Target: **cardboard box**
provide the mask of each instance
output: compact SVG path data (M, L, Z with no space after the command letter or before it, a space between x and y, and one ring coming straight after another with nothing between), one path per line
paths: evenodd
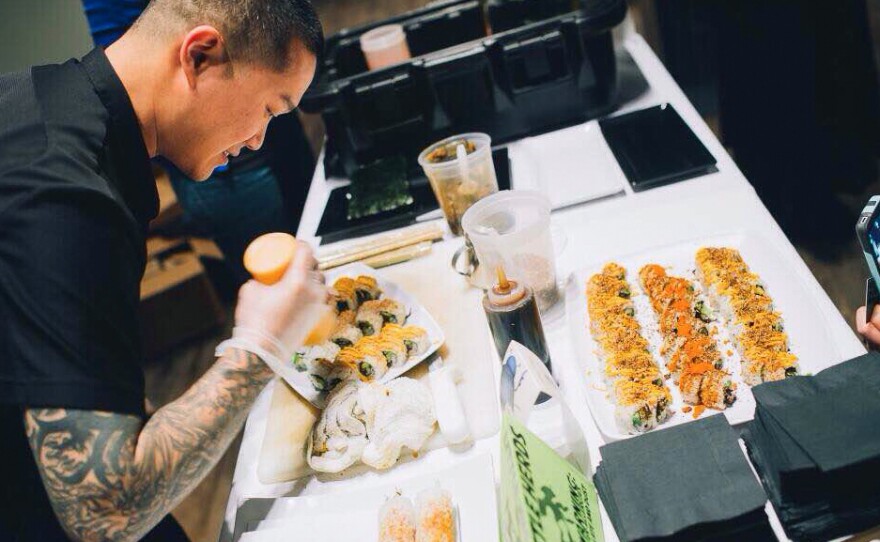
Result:
M154 358L166 352L185 341L206 333L225 323L226 312L196 253L184 242L164 244L164 250L150 256L141 285L141 301L139 311L144 352L147 359ZM159 245L154 243L152 248L156 249Z

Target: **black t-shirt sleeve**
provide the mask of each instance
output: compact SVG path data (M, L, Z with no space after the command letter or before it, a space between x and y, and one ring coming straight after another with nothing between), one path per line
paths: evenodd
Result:
M7 174L0 184L10 190L7 208L0 208L0 380L0 402L25 407L58 407L123 412L143 415L143 375L140 362L141 350L137 313L140 280L143 270L143 247L132 233L132 220L108 192L77 184L59 182L48 175L44 187L35 188L41 181L38 171L28 171L26 176L17 179Z

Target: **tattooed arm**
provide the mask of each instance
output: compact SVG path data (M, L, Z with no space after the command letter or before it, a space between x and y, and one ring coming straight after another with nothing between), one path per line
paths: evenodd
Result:
M28 438L46 490L55 512L67 534L74 540L136 540L148 532L190 492L216 463L240 429L253 402L272 376L271 370L255 354L228 347L225 353L182 397L160 409L145 423L136 416L105 412L64 409L26 409L24 419ZM294 259L280 281L270 286L248 281L240 291L235 316L236 326L279 341L288 333L311 328L310 314L301 307L325 302L327 295L322 276L314 271L317 265L310 247L298 241Z
M93 411L58 409L30 409L25 412L27 435L53 508L67 534L74 540L137 540L149 531L193 489L217 462L238 432L255 398L272 377L272 373L259 358L247 352L230 349L182 397L160 409L145 424L136 416Z

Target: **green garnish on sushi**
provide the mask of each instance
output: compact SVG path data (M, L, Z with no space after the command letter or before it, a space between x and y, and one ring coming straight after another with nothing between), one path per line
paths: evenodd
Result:
M357 324L360 329L364 335L369 336L375 333L374 327L368 322L361 321Z
M625 286L618 291L618 296L625 299L629 299L631 296L631 292L629 288Z
M298 372L304 372L309 368L305 362L303 353L297 352L292 356L291 361Z
M634 317L635 312L634 308L630 307L626 307L623 312L628 316L630 317Z
M373 376L374 372L374 368L370 363L364 362L360 362L358 365L358 369L360 373L364 376L368 378Z
M712 321L712 317L711 312L707 306L706 306L704 301L701 300L696 302L694 306L694 316L700 319L703 323L708 323Z

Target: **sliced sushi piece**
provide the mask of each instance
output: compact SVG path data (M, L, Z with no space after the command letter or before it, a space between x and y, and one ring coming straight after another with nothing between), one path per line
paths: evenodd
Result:
M384 320L378 305L379 301L368 301L358 308L356 319L356 324L364 336L371 336L380 332L384 324Z
M382 330L382 335L402 340L406 349L408 357L416 357L422 355L430 349L431 345L430 339L426 330L417 326L403 326L396 324L386 324Z
M336 344L330 341L325 341L325 342L311 347L305 352L304 357L305 361L308 366L313 366L322 363L329 365L333 363L340 351L340 347Z
M388 336L384 334L384 328L381 334L363 338L358 344L358 348L363 352L380 352L385 358L389 367L404 365L407 359L406 348L402 339Z
M354 287L358 303L363 303L367 301L379 299L383 291L379 288L375 278L370 276L360 275L354 281Z
M356 312L347 310L340 313L337 320L337 324L330 336L329 340L336 344L341 348L352 346L358 342L363 336L363 334L356 324Z
M337 365L341 365L351 370L361 381L371 381L382 377L388 371L388 363L385 357L379 349L372 347L362 347L360 342L355 346L342 349L336 359Z
M371 311L374 310L381 315L384 323L389 323L403 325L408 315L406 308L403 304L391 299L381 299L383 300L366 301L361 308L364 309L369 308Z
M654 428L668 419L672 413L671 408L671 395L667 386L659 386L652 380L644 381L618 380L615 384L613 392L617 404L616 415L619 424L632 432L644 432Z
M332 287L332 298L337 311L341 312L350 310L355 311L358 309L359 305L357 297L356 286L355 280L349 277L341 277L335 281Z
M379 512L379 542L414 542L416 534L416 512L411 500L402 496L396 496L385 502Z
M440 488L430 488L419 493L416 499L417 521L416 542L457 542L455 510L451 494L447 491Z

